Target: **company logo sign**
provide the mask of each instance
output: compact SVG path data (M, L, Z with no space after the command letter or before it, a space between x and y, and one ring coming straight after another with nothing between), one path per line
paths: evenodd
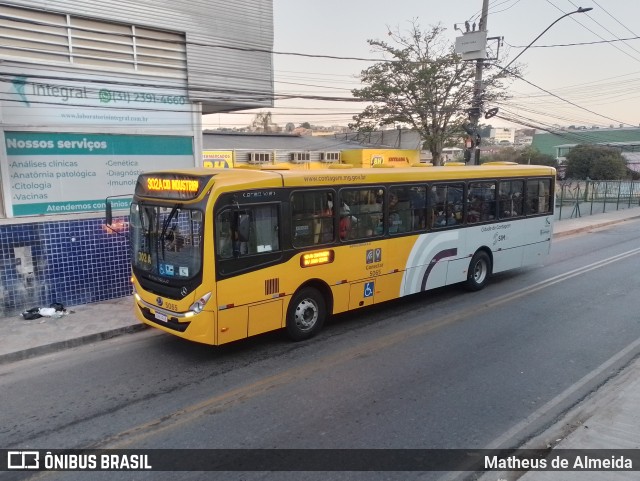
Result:
M44 83L28 82L26 76L16 76L12 81L13 88L18 95L22 103L29 107L32 107L27 95L42 97L56 98L66 102L73 99L88 99L88 93L86 87L75 87L63 85L56 85Z
M30 103L27 98L25 92L25 86L27 82L27 77L22 76L18 76L13 79L12 84L16 92L20 98L20 101L30 107Z
M7 456L7 468L10 470L36 470L40 468L39 457L39 451L8 451Z

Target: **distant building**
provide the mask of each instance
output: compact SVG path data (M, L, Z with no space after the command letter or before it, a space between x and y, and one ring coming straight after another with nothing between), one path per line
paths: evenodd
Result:
M509 128L497 128L495 129L491 129L490 136L491 141L496 144L515 144L515 129Z
M226 133L214 131L203 131L203 164L208 167L228 168L242 165L271 164L283 164L295 169L318 169L334 163L348 163L361 168L378 164L399 165L410 165L421 161L420 152L416 149L402 149L386 148L376 145L351 140L343 135L325 136L307 136L281 133L276 134Z
M570 148L576 145L583 144L589 144L612 145L618 143L640 143L640 128L614 128L610 129L572 130L560 130L549 133L536 133L533 137L532 146L542 153L549 155L562 160Z

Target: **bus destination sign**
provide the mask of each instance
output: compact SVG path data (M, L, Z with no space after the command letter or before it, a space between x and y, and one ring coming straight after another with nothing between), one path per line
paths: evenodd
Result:
M140 196L173 199L180 199L184 200L193 199L198 196L209 179L207 178L189 176L185 175L149 173L150 174L141 174L136 185L135 193Z

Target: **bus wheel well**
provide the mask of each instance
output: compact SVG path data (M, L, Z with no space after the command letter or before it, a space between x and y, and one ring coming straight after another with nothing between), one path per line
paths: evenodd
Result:
M467 279L465 283L466 290L475 291L483 289L488 282L493 270L493 258L491 250L485 247L480 247L474 254L470 262L467 274Z
M329 286L324 282L318 279L311 279L306 282L299 287L296 292L308 287L315 289L321 293L325 300L327 312L330 316L333 311L333 297L332 292Z
M314 336L321 329L328 314L330 312L328 308L331 303L331 296L327 294L328 286L320 281L315 282L307 282L298 288L292 296L287 310L286 319L286 330L289 337L294 341L300 341L308 339Z
M485 252L488 255L492 265L493 265L493 253L490 248L486 246L482 246L475 252L481 251Z

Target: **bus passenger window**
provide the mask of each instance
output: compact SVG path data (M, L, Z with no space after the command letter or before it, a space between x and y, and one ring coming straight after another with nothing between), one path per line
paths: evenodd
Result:
M523 212L523 203L524 181L520 180L514 181L500 181L499 186L499 201L498 214L501 219L505 218L522 216Z
M226 210L218 214L215 225L217 256L224 259L233 257L233 242L234 234L232 230L231 214L231 210Z
M483 222L495 219L496 207L496 194L494 182L475 182L469 184L467 199L467 223Z
M408 189L404 188L395 188L390 190L389 201L388 228L390 234L403 233L410 230L411 218L410 206L408 194Z
M456 225L462 223L463 201L464 184L436 184L435 189L435 198L436 206L434 214L435 215L434 228L441 228Z
M216 224L216 241L217 255L224 259L279 250L278 213L277 205L265 205L263 206L247 208L240 211L228 209L218 214Z
M294 192L291 196L290 203L291 207L292 229L291 236L293 247L304 247L331 242L334 240L334 196L333 192L327 191L307 191L305 192Z
M551 183L550 179L539 179L535 180L529 180L527 183L526 206L526 214L530 215L551 213L552 202L550 202L551 188Z
M381 188L367 188L365 189L351 189L341 191L340 196L341 207L340 218L340 236L342 240L353 239L362 239L382 235L383 231L382 218L383 215L382 204L379 200Z
M278 220L277 206L273 205L259 206L252 209L254 216L254 228L255 236L249 239L249 253L258 253L269 252L279 250L279 243Z

